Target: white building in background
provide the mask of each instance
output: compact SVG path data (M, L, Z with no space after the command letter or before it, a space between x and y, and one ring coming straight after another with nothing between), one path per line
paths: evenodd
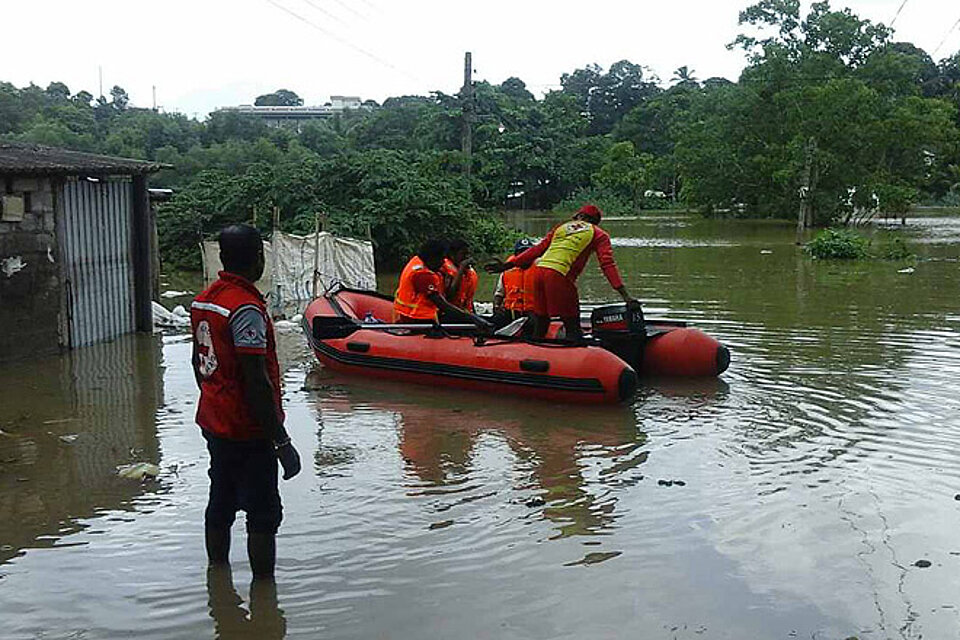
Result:
M235 113L243 115L259 117L269 126L279 127L284 126L299 130L302 124L310 120L329 119L348 110L368 109L372 107L363 104L359 96L331 96L330 102L321 106L266 106L242 105L222 108L217 111Z
M330 106L335 109L345 110L346 109L358 109L362 107L361 99L356 96L330 96Z

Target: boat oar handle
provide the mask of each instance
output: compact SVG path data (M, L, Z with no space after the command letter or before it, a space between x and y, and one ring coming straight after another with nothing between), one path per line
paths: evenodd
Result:
M339 339L345 338L360 330L396 330L400 329L417 330L443 329L448 330L477 330L476 326L472 324L443 324L439 325L431 323L362 323L349 318L336 316L318 316L313 318L312 330L314 339L320 340Z

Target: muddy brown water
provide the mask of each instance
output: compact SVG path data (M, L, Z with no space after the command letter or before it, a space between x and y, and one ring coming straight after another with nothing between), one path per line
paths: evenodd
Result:
M671 213L607 220L628 285L644 302L647 315L690 320L728 344L734 363L720 380L700 381L647 380L631 405L604 408L556 407L537 402L335 377L317 372L297 330L282 333L288 426L305 462L304 473L282 486L286 517L280 533L277 589L252 587L236 526L233 575L205 571L201 523L207 488L205 451L193 419L197 397L189 366L189 341L178 335L137 336L55 357L0 366L0 638L848 638L951 638L960 636L960 350L960 219L940 215L913 219L901 233L921 259L916 262L815 263L798 253L790 225L765 222L716 222ZM117 466L141 461L159 464L159 478L140 482L117 477ZM583 275L580 292L589 300L609 299L611 294L594 264ZM535 236L550 226L545 218L519 221Z

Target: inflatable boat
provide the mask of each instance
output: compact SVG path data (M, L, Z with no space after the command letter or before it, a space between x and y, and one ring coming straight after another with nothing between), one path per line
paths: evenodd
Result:
M633 397L638 384L638 370L644 374L714 376L726 369L730 353L714 339L681 323L646 323L638 328L637 319L620 304L595 309L591 318L592 335L587 344L574 344L560 339L557 322L546 339L534 340L517 335L480 336L472 325L391 325L393 298L369 291L338 289L312 301L303 315L303 330L318 359L329 369L349 374L482 391L515 394L558 402L593 403L616 403Z

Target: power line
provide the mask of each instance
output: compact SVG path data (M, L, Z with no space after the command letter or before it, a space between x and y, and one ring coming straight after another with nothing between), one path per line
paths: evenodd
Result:
M349 26L344 22L339 18L339 17L332 13L328 11L324 8L315 3L314 0L303 0L303 2L323 14L335 21L344 26Z
M947 40L953 31L957 29L958 26L960 26L960 18L959 18L953 25L946 33L941 41L933 52L932 56L936 56L941 47L945 44Z
M424 82L420 78L400 68L372 53L344 39L284 6L273 0L265 0L270 4L325 35L338 42L387 67L403 74L419 82Z
M334 0L335 3L361 19L367 19L367 17L362 14L358 12L352 7L342 0Z
M905 5L907 4L908 0L902 0L902 1L893 18L890 23L889 27L892 28L896 22L900 15Z

